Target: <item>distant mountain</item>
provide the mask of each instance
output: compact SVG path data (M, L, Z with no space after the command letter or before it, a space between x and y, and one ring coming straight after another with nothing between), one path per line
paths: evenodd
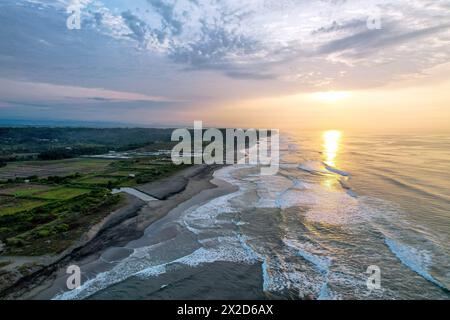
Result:
M146 128L173 128L178 127L181 125L158 124L146 124L126 123L122 122L100 121L67 120L62 119L60 120L31 119L0 119L0 126L7 127L15 127L34 126L57 127L88 127L105 128L124 127L133 128L137 127Z

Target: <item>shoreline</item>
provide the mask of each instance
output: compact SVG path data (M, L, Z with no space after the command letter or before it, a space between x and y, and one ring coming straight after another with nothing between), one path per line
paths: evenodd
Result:
M102 254L111 259L120 259L124 254L123 246L132 241L137 240L143 236L146 228L175 210L183 210L189 207L233 191L233 187L225 182L219 181L213 177L214 172L223 166L213 166L199 165L185 169L159 181L140 186L136 189L153 197L157 197L164 200L146 202L126 193L127 204L109 214L103 221L93 227L75 244L56 257L47 258L47 263L30 274L19 279L16 283L2 291L0 295L1 299L36 299L40 300L50 299L65 288L65 281L68 276L65 272L68 265L76 264L82 267L104 258ZM89 270L88 274L83 274L83 281L104 270L103 267L97 270L94 268ZM32 257L38 259L43 257ZM110 262L110 267L114 264Z

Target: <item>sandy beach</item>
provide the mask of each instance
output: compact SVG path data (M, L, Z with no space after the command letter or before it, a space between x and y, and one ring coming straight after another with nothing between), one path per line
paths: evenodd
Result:
M160 181L143 185L136 188L138 191L160 200L147 202L126 192L126 204L114 211L101 222L88 231L79 242L56 257L31 257L27 260L39 262L35 269L27 276L17 279L15 284L2 290L1 295L3 299L51 299L57 294L66 290L67 266L75 264L83 270L82 275L83 281L111 268L129 255L131 250L123 247L129 242L140 238L148 227L168 214L175 214L193 206L198 205L225 194L232 192L234 188L225 182L213 178L213 173L219 167L201 165L188 168ZM15 261L23 260L27 257L3 257ZM164 233L166 238L171 238L171 229Z

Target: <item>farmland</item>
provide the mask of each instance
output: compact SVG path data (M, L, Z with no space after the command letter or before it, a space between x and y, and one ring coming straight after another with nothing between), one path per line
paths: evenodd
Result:
M48 161L23 161L15 163L11 163L1 171L7 179L0 181L0 241L6 244L5 252L9 255L30 255L55 254L62 251L75 241L94 224L98 222L115 208L120 207L125 199L119 194L111 195L111 189L118 187L128 187L154 181L167 176L185 167L177 166L160 157L145 157L123 160L110 160L80 158Z
M0 169L0 180L3 180L19 178L25 178L33 176L41 177L70 175L77 172L81 172L85 173L94 172L105 169L111 162L110 160L96 159L86 159L69 159L61 160L39 161L21 161L8 163L8 165Z
M173 165L165 152L157 151L170 149L172 144L168 139L168 130L141 129L116 129L50 128L34 128L0 129L0 152L7 161L6 166L0 167L0 244L3 244L3 254L35 256L59 253L72 244L85 232L115 209L123 206L125 199L121 194L112 194L111 189L119 187L131 187L157 180L170 175L185 167ZM94 150L108 152L107 157L73 157L81 150L80 145L95 145L97 149L89 149L88 155ZM116 151L128 153L126 158L114 157ZM23 157L17 162L13 156L20 153ZM70 158L65 159L43 160L62 156ZM65 152L74 150L78 152Z
M46 203L46 201L39 200L25 199L18 198L12 197L0 196L0 216L5 215L11 215L18 212L23 211L30 210L34 208L38 207Z

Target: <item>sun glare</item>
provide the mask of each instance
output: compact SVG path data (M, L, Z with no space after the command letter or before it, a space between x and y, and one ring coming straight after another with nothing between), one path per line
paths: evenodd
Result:
M325 160L325 164L329 166L334 167L336 166L336 157L339 150L340 140L342 134L340 131L336 130L330 130L323 133L324 144L323 144Z
M347 98L351 96L351 92L341 91L329 91L325 92L316 92L312 94L312 98L315 100L326 103L332 103L340 101Z

